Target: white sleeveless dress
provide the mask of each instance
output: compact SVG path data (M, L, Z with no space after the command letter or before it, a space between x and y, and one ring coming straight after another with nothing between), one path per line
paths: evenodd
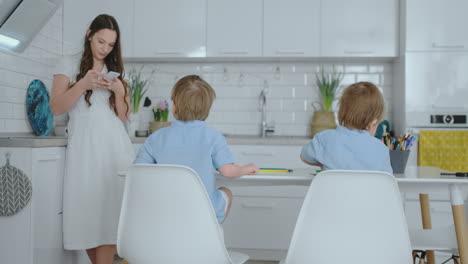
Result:
M63 201L63 223L64 245L65 249L75 250L93 248L101 245L116 244L117 232L120 211L123 193L124 178L118 175L118 172L125 171L134 160L134 151L129 137L122 122L110 107L109 103L110 91L106 89L95 89L90 99L92 105L89 108L83 95L69 112L68 135L68 143L66 157L66 171L64 180ZM75 75L69 74L70 78L74 82ZM105 67L103 73L108 72Z

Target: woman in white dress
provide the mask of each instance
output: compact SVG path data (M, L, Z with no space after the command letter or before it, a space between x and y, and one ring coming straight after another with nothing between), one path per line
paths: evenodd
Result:
M63 220L64 248L70 250L79 250L86 249L88 255L93 264L109 264L113 262L123 190L123 178L118 176L118 172L126 169L134 160L134 152L130 141L122 122L127 119L129 112L129 103L127 85L123 79L124 68L121 56L120 35L118 24L111 15L99 15L91 23L84 40L84 50L79 57L67 57L54 74L50 105L54 116L69 112L67 156L63 198ZM119 77L112 80L105 77L108 70L120 73Z

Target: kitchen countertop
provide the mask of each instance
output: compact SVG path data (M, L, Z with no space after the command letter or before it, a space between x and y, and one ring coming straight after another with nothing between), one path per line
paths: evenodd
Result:
M26 133L0 133L0 147L11 147L30 148L53 147L65 147L68 141L68 137L58 136L47 136L41 137ZM233 145L303 145L311 141L310 137L290 136L271 136L263 138L257 136L237 135L225 135L228 144ZM148 137L134 137L130 140L135 144L142 144Z

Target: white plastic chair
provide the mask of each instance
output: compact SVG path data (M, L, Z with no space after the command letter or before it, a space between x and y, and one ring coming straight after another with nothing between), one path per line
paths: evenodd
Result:
M445 257L448 259L452 259L454 263L460 263L458 255L458 247L456 239L455 228L452 224L451 226L442 227L431 229L423 230L425 229L413 229L409 230L411 243L414 250L419 251L423 251L432 250L438 252L444 253L452 257ZM424 258L420 259L420 263L424 263Z
M460 260L456 235L454 223L450 224L452 225L440 226L430 229L409 229L410 238L412 246L415 251L421 251L425 252L429 250L434 251L437 259L444 263L450 262L451 263L460 263ZM468 220L468 199L465 199L464 203L465 205L465 211L466 217ZM423 264L423 259L419 261Z
M363 264L369 263L396 264L412 263L412 253L406 220L397 183L392 175L383 172L365 171L349 171L329 170L320 173L314 178L308 191L299 215L287 256L283 263L288 264L297 264L301 263L322 264L350 263Z
M226 250L221 227L217 221L216 216L208 195L196 172L187 167L174 165L166 165L144 164L144 165L131 165L127 173L121 213L118 231L117 246L118 254L123 257L131 264L152 264L157 263L172 264L188 263L203 264L242 264L248 260L248 256L237 252L230 253Z

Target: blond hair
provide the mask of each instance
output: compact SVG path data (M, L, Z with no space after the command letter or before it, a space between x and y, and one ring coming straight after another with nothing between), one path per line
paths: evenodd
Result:
M177 81L172 90L171 98L175 106L175 111L174 115L177 120L184 121L200 120L204 121L208 117L210 109L215 98L216 98L216 94L213 88L205 81L197 75L188 75Z
M344 91L339 102L339 110L338 117L340 125L353 129L365 130L371 122L375 120L380 121L383 119L384 109L385 107L383 97L378 88L373 84L369 82L358 82L347 87Z

